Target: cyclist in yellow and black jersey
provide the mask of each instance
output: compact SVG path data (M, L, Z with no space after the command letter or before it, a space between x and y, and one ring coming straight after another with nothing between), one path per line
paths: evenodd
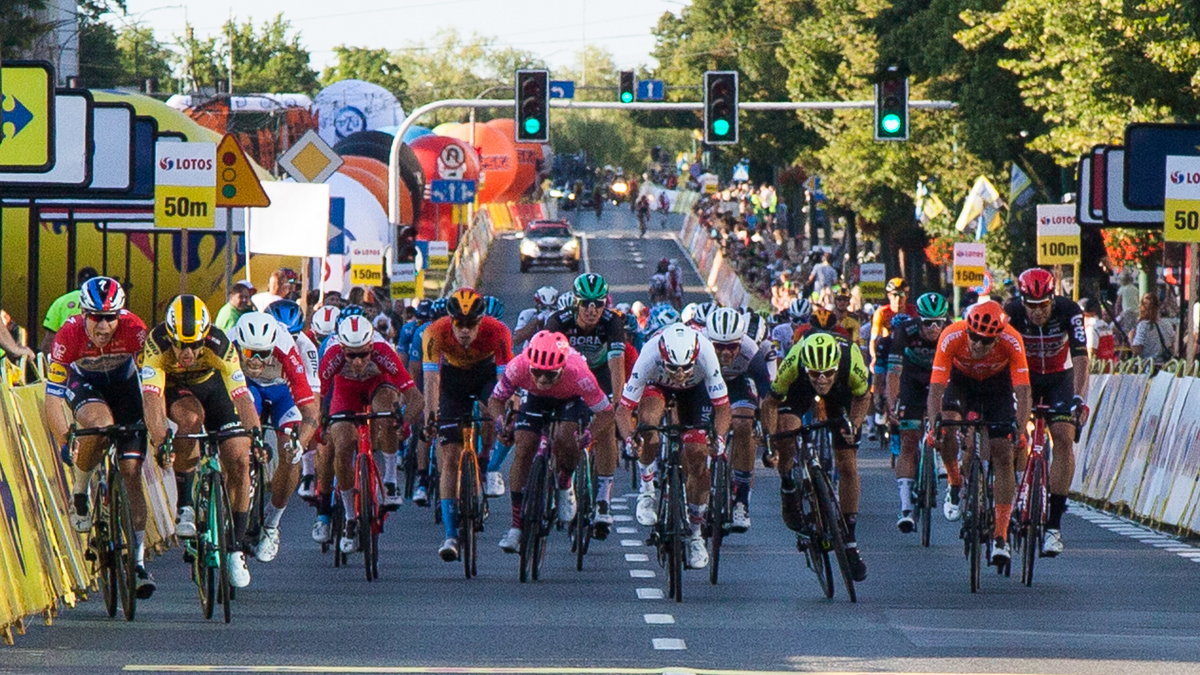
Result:
M180 435L198 433L202 428L213 431L235 428L258 429L259 421L234 345L220 329L212 326L207 308L198 297L184 294L170 302L164 322L151 330L142 353L141 375L146 425L152 445L157 448L166 439L168 418L176 424ZM248 585L250 577L242 547L246 531L249 506L249 464L250 438L242 436L222 441L220 448L220 461L225 474L233 516L236 546L229 556L230 581L235 588ZM194 509L192 505L192 486L199 457L198 446L194 440L180 440L173 443L174 465L178 491L178 521L175 533L182 538L196 536Z

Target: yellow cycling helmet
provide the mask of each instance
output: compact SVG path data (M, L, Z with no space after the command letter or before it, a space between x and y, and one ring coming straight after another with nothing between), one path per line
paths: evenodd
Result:
M173 299L168 307L165 319L165 326L171 341L182 344L190 344L202 341L208 335L211 325L209 312L204 302L194 295L188 294L182 294Z
M813 333L805 338L801 344L801 362L804 369L808 371L823 372L833 370L839 367L842 349L836 338L828 333Z

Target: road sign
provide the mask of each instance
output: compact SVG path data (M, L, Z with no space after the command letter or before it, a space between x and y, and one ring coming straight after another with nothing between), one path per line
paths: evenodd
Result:
M744 182L749 181L748 162L740 162L734 166L731 182Z
M473 202L476 194L476 180L433 180L430 184L430 203L464 204Z
M1165 158L1164 197L1164 237L1165 241L1195 243L1200 242L1200 157L1170 155Z
M1137 123L1127 125L1125 132L1124 172L1127 179L1122 194L1124 206L1132 210L1142 210L1159 211L1163 209L1164 183L1168 174L1164 169L1167 156L1200 156L1200 124L1163 124Z
M21 62L9 61L0 68L0 106L2 113L0 148L0 171L41 173L49 170L55 165L55 106L54 75L52 65L46 62Z
M356 242L350 246L350 281L351 285L380 286L383 282L383 269L384 261L383 244L371 242Z
M1127 208L1123 200L1123 193L1125 181L1125 148L1108 146L1104 150L1106 183L1105 190L1105 207L1103 217L1106 225L1141 227L1158 227L1163 221L1163 212L1159 210L1134 210Z
M85 188L91 180L93 132L92 99L89 92L69 90L55 94L54 113L54 166L42 173L31 173L27 171L0 173L0 192L11 196L16 192L26 195L36 194L38 188ZM11 130L12 125L6 113L4 123L6 128Z
M1081 225L1103 225L1103 219L1094 217L1090 208L1094 194L1094 184L1092 180L1093 172L1093 157L1089 155L1083 155L1077 164L1076 175L1078 189L1075 210L1077 223Z
M452 180L460 180L464 177L466 170L466 152L462 146L452 143L441 148L436 167L438 176L443 179Z
M175 228L210 228L214 226L215 204L215 158L216 144L209 142L197 142L183 143L159 141L156 145L155 202L154 218L156 227Z
M226 134L218 145L216 153L216 206L221 207L266 207L270 205L270 201L247 158L232 134Z
M665 93L665 84L663 80L639 80L637 83L637 100L642 101L660 101L664 99Z
M567 99L573 99L575 92L575 81L552 81L549 82L549 90L550 98Z
M1075 205L1069 204L1038 204L1037 209L1037 264L1042 265L1073 264L1080 262L1081 256L1081 241L1080 228L1077 222Z
M278 158L278 165L298 182L315 183L323 183L345 162L314 130L309 130L290 148Z
M956 242L954 246L953 265L953 286L969 288L983 285L986 280L986 245L981 243Z
M449 255L448 242L444 241L429 241L428 245L429 259L428 268L432 270L444 270L448 269L449 263Z
M864 298L883 298L885 294L886 276L886 269L884 263L862 263L859 270L859 287Z

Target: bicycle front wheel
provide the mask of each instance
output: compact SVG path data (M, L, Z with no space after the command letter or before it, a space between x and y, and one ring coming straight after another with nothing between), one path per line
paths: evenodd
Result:
M215 530L216 552L216 568L214 572L218 588L217 599L222 605L224 623L231 623L232 588L230 584L228 559L234 546L233 527L227 494L220 474L214 474L210 482L210 511L212 518L209 524L209 531Z
M479 489L479 470L478 459L473 450L468 447L464 449L460 466L459 505L459 514L460 544L465 577L469 579L476 575L477 535L481 525L481 493Z
M1044 535L1043 521L1045 486L1044 463L1036 460L1033 466L1028 500L1029 501L1027 514L1022 518L1023 522L1022 581L1027 587L1032 586L1035 562L1040 552Z
M593 492L594 487L593 468L593 461L590 453L586 453L573 475L574 488L577 500L577 508L572 530L572 550L576 556L576 571L582 571L584 558L588 551L591 539L592 521L591 517L594 505Z
M682 602L682 574L684 566L683 542L688 528L682 477L680 468L675 466L670 469L667 484L667 500L668 510L667 531L669 594L677 602Z
M979 459L975 456L972 460L967 482L968 487L967 491L964 518L964 529L969 567L970 588L972 593L978 592L981 584L981 572L983 540L986 536L984 525L985 518L983 512L986 502L983 492L985 488Z
M917 510L919 515L921 531L921 546L930 547L931 529L931 524L935 506L937 489L933 453L931 448L925 447L921 455L921 463L917 504Z
M710 546L711 550L709 576L710 584L716 584L718 580L721 549L725 532L731 515L731 489L728 458L720 455L712 463L708 518L710 526Z
M535 456L532 462L522 505L522 529L519 550L519 576L522 583L528 582L537 541L539 537L545 507L545 498L544 485L547 471L546 458L542 456Z
M135 554L135 540L132 511L121 475L114 470L110 478L111 484L110 501L109 530L112 541L114 563L114 576L119 588L123 613L126 621L133 621L136 608L137 581Z
M376 497L376 482L369 459L365 457L359 457L359 480L358 491L360 503L358 528L359 546L363 554L364 572L367 580L371 581L377 578L377 552L378 534L376 530L378 526L378 509Z
M115 617L120 596L120 573L118 567L118 554L114 541L111 524L101 519L97 519L93 526L92 543L97 559L100 574L99 578L106 612L110 618ZM93 509L100 513L101 505L109 503L112 498L105 489L96 489L91 502Z
M814 478L816 497L821 513L821 518L826 538L837 559L847 594L851 602L857 602L856 593L848 556L844 521L829 476L823 472L819 472Z
M812 526L812 530L803 549L808 567L815 573L821 591L827 598L833 598L834 591L830 550L831 546L825 535L824 519L811 480L806 479L797 485L800 507ZM803 540L803 535L797 535L798 546Z

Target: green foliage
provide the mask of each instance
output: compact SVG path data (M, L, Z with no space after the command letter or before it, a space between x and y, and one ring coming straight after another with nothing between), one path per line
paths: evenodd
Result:
M89 22L80 27L80 73L87 86L98 88L122 88L142 89L146 78L156 78L159 90L172 91L176 88L172 72L173 54L156 39L151 28L136 24L125 25L118 29L105 22Z
M51 26L36 19L33 15L34 11L45 8L47 0L5 0L3 11L0 11L0 58L17 58L41 36L49 30Z
M387 49L374 49L339 45L333 48L338 61L335 65L325 70L322 76L322 85L325 86L344 79L356 79L380 85L402 100L409 87L402 68Z
M233 62L233 88L235 92L274 93L300 92L312 94L318 89L317 73L309 65L309 51L301 44L299 32L293 32L290 23L279 14L256 30L252 22L237 23L231 20L225 24L220 35L197 39L190 28L180 40L184 48L182 63L186 78L193 88L216 88L218 82L228 81L229 75L228 63Z

